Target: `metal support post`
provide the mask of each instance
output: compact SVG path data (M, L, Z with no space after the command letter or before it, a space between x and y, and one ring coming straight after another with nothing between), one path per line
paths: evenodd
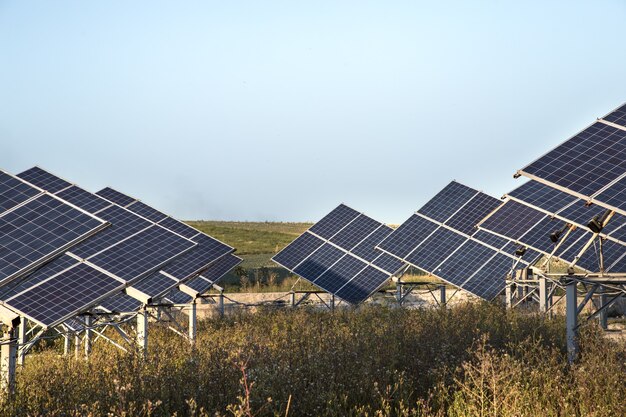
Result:
M219 295L218 304L218 312L220 317L224 317L225 310L224 309L224 296L223 291L220 291Z
M541 276L542 277L539 277L539 308L541 313L546 313L548 310L548 300L547 281L545 277Z
M571 364L576 358L578 349L577 342L578 307L577 302L577 282L574 280L570 280L566 282L566 331L567 345L568 359Z
M505 304L507 309L511 309L512 307L512 283L508 281L505 287Z
M137 323L137 343L139 348L143 353L145 355L147 351L148 341L148 316L145 306L139 312L136 317Z
M18 329L18 339L17 364L21 366L24 364L25 352L24 348L26 340L26 318L22 316L20 319L20 323Z
M607 330L608 326L608 309L606 308L601 310L599 314L599 323L602 329ZM600 287L599 306L600 309L604 307L607 303L606 287L602 286Z
M13 393L15 385L16 359L17 353L17 342L14 327L9 327L4 333L1 347L0 348L0 366L1 380L0 382L2 390L9 396Z
M399 304L402 305L402 300L403 302L402 295L402 285L399 281L397 282L396 283L396 299Z
M64 335L64 356L65 356L69 355L70 345L70 335L66 335L68 334Z
M81 343L80 339L79 332L76 332L75 335L75 359L78 359L80 356L80 343Z
M334 312L335 306L335 298L334 294L330 294L330 298L329 305L331 312Z
M189 332L188 336L191 343L194 344L195 342L196 336L197 314L197 307L196 300L193 300L190 306L189 313Z
M84 347L84 352L86 359L88 359L92 349L92 342L91 338L92 334L92 330L90 328L92 325L92 317L87 315L84 320L85 324Z
M296 296L295 291L292 291L290 294L291 305L292 307L296 307Z
M446 286L444 285L440 285L439 289L440 291L440 305L443 307L445 307L447 302L446 295Z

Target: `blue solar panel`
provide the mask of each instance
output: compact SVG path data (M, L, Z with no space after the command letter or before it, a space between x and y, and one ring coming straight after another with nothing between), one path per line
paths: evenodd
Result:
M104 226L103 222L68 205L50 195L44 194L16 208L0 217L0 281L16 276L27 271L39 263L60 253L72 245L87 237Z
M513 240L517 240L538 223L548 216L544 213L513 200L509 200L502 205L499 210L483 221L480 226L481 228L508 238ZM553 230L549 230L546 236L547 240L549 233Z
M295 273L312 282L326 270L342 257L345 252L329 244L324 244L324 245L308 257L299 265L294 270Z
M376 249L376 246L388 236L393 230L390 226L383 225L370 235L364 240L351 250L351 253L369 262L372 262L381 255L381 251Z
M472 198L478 191L457 182L453 181L422 207L418 212L438 222L443 223Z
M177 289L173 289L168 293L166 297L166 301L168 301L174 304L187 304L193 301L193 297Z
M133 312L139 309L142 305L142 303L136 299L126 294L126 293L121 292L105 299L99 303L99 306L108 312L117 313Z
M187 278L201 271L213 262L228 253L232 252L233 249L229 246L206 235L200 234L193 240L198 243L195 248L175 260L164 267L163 271L175 277L180 280Z
M80 263L74 267L61 273L38 285L5 301L8 306L44 326L52 326L76 314L86 305L92 304L105 295L121 288L122 284L117 280L83 263Z
M199 231L198 230L179 221L171 217L167 217L159 222L159 224L167 229L179 234L183 236L188 238L192 238L197 235L198 235Z
M18 205L39 194L40 191L18 179L0 170L0 214Z
M626 104L602 118L604 120L626 127Z
M401 259L403 259L416 248L416 246L429 236L433 232L437 229L438 225L418 215L414 214L383 241L377 247Z
M292 270L313 252L323 245L324 241L316 237L309 233L305 233L300 236L291 243L280 252L272 258L274 261L288 269Z
M90 258L89 261L95 265L106 270L127 281L132 281L160 267L195 246L192 242L155 225Z
M157 297L178 284L178 280L170 278L159 272L155 272L133 284L132 287L151 297Z
M589 197L594 194L626 172L626 131L618 129L600 122L596 122L578 134L557 147L521 170L522 173L531 175L577 193L582 196Z
M583 200L536 181L530 180L509 193L508 194L510 197L544 210L552 214L556 213L568 205L577 201L583 202Z
M352 304L357 304L368 298L389 280L389 275L384 273L377 269L371 266L368 266L336 293L338 297Z
M367 267L367 264L349 255L346 255L316 279L313 283L318 286L331 293L335 293L348 282L352 279L362 270Z
M481 298L489 301L492 300L504 290L506 283L505 278L511 270L513 265L512 259L502 254L498 254L486 263L487 264L476 272L467 283L462 286L463 289L474 294L479 294Z
M109 201L103 199L89 192L84 190L77 186L72 186L56 194L59 197L92 214L112 205Z
M477 229L477 224L490 213L502 204L500 200L485 194L479 193L450 218L444 223L447 225L467 235L473 234Z
M87 240L73 247L70 251L74 254L82 258L87 258L103 250L116 244L134 234L149 227L151 223L144 219L124 209L117 206L112 206L98 213L99 217L109 222L110 226Z
M217 282L232 269L242 262L242 259L232 254L228 254L219 259L200 275L184 283L186 285L201 294L209 290L213 283Z
M126 207L131 211L144 217L152 221L157 222L163 220L168 216L163 213L155 209L140 201L137 201Z
M622 178L600 193L593 198L596 200L612 207L623 210L626 210L626 178Z
M44 264L26 276L10 282L0 287L0 300L4 300L33 286L70 267L79 263L76 259L68 255L63 255L53 260Z
M379 251L380 255L372 262L372 264L386 271L391 275L396 273L406 264L393 256L386 253L382 253Z
M72 185L72 184L38 167L34 167L17 175L26 181L51 193L55 193Z
M496 249L501 249L510 244L510 240L500 237L488 232L481 230L477 230L472 236L472 238L488 245Z
M575 203L565 208L558 213L559 216L574 224L586 227L590 220L595 216L601 216L607 209L596 205L585 206L581 200L579 205Z
M445 280L457 286L462 286L468 278L481 268L495 255L495 251L474 241L469 240L448 258L445 263L441 264L433 273ZM504 276L497 279L504 279Z
M125 207L137 200L133 198L119 192L109 187L107 187L95 193L98 195L106 199L123 207Z
M459 248L468 238L460 234L441 227L429 237L414 251L407 256L406 260L413 265L417 266L421 269L428 272L433 272L437 266L441 264L446 258Z
M353 209L345 205L341 204L309 229L309 231L325 239L329 239L349 223L358 217L360 213Z
M602 248L603 260L605 270L612 272L625 272L623 266L618 262L626 253L626 247L617 243L604 239ZM578 266L592 272L599 272L600 260L600 250L598 241L596 240L592 246L583 254L577 263Z
M530 229L522 236L517 239L519 242L545 253L550 253L554 250L555 243L551 241L550 234L562 229L565 225L565 223L557 219L551 219L550 217L546 217L536 225Z
M350 251L355 246L382 225L381 223L365 215L361 215L349 224L334 236L329 241L344 249Z

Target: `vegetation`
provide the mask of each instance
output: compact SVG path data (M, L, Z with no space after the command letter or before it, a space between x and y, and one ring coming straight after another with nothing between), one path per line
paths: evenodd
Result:
M99 340L89 361L63 357L48 348L29 356L24 367L19 370L14 401L1 404L2 415L57 416L227 416L626 416L626 345L608 341L594 327L587 327L582 335L580 361L568 367L564 347L564 318L546 319L541 316L508 311L485 302L444 309L420 310L394 309L373 306L351 310L325 311L301 309L263 310L257 313L201 321L197 343L194 348L166 328L166 324L151 323L150 348L146 359L137 352L124 353Z

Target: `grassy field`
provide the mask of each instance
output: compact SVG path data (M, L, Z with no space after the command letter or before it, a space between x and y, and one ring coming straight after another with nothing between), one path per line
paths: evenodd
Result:
M626 345L605 340L594 325L583 328L580 362L569 367L563 347L565 339L563 317L546 320L543 316L510 311L484 302L443 309L409 310L373 306L352 310L325 311L306 309L263 309L257 313L199 321L198 342L193 346L167 329L168 323L151 323L147 357L132 349L125 354L100 339L88 361L60 356L62 340L50 341L48 347L29 356L17 376L17 389L13 402L0 402L0 416L179 416L202 417L217 416L266 417L275 416L452 417L583 416L605 417L626 415ZM110 330L107 335L120 342L119 335Z

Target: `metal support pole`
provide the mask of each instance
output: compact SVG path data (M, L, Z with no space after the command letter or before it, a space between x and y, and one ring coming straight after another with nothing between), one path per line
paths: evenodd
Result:
M15 383L16 362L17 348L17 342L14 328L10 327L5 331L0 349L0 367L1 379L0 384L3 391L10 397L14 391Z
M71 340L69 335L64 335L64 356L65 356L69 355L70 345L70 340Z
M577 323L578 319L577 290L577 282L574 280L569 280L566 284L566 331L567 345L568 359L571 364L576 358L578 349L577 342Z
M75 359L78 359L80 356L80 339L79 332L76 332L75 335Z
M334 312L335 306L335 298L334 294L330 294L330 300L329 304L331 312Z
M224 312L225 314L224 307L224 296L223 291L220 291L219 295L218 304L218 312L220 317L224 317Z
M195 343L196 336L197 314L197 307L196 300L193 300L193 301L190 306L189 313L189 334L188 334L191 344Z
M396 283L396 299L399 304L402 305L402 285L399 281L397 282Z
M18 329L18 343L19 345L17 353L17 364L21 366L24 364L25 352L23 348L25 346L26 338L26 318L22 316L20 318L20 323Z
M505 287L505 304L507 309L511 309L512 307L512 283L508 282Z
M85 357L87 359L88 359L92 349L92 339L91 341L92 332L90 328L92 325L92 317L90 316L85 316L84 323L85 321L84 351Z
M539 280L539 308L541 313L546 313L548 310L548 302L547 298L548 296L547 285L547 281L545 277L540 277Z
M292 307L296 307L296 296L295 291L292 291L290 295L291 305Z
M143 353L145 355L147 351L148 341L148 315L145 307L139 311L136 318L137 322L137 343L139 348Z
M446 286L444 285L442 285L439 287L440 291L440 305L443 307L445 307L447 302L446 297Z
M604 309L600 311L599 316L599 323L602 329L607 330L608 326L608 309ZM602 286L600 288L599 305L600 303L599 308L601 308L605 306L607 302L607 295L605 294L606 288Z

